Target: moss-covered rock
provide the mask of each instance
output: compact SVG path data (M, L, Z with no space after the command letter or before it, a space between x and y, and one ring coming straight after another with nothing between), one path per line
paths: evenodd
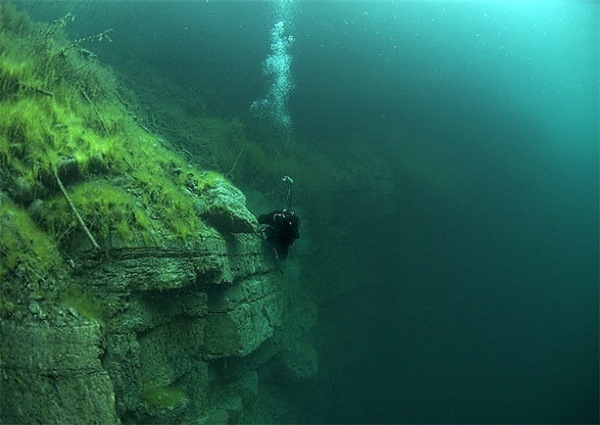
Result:
M114 391L112 382L100 361L103 349L99 324L95 322L78 322L73 320L63 326L49 326L43 323L20 324L3 321L0 327L0 337L3 342L0 349L1 368L0 391L1 396L0 411L0 419L4 423L93 423L114 424L121 423L116 413Z
M163 138L141 125L116 90L121 85L109 68L79 51L79 42L67 40L62 31L74 16L68 14L50 24L34 23L4 1L0 7L0 270L0 423L200 423L216 419L233 424L262 392L259 372L285 344L280 341L269 345L273 353L239 366L241 375L233 379L221 365L229 359L247 357L278 336L299 310L292 306L291 285L256 233L256 219L245 206L245 196L221 174L200 168ZM91 38L101 42L106 33Z
M234 187L224 179L220 178L215 178L211 183L207 185L204 194L207 202L205 209L201 212L202 216L206 218L209 223L222 232L229 233L251 233L256 231L257 221L254 215L249 212L245 205L246 199L240 190Z

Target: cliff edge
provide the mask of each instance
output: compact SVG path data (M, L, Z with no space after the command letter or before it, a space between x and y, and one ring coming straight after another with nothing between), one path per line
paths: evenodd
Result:
M68 15L50 24L35 23L6 3L0 3L0 340L0 423L257 423L301 420L301 407L295 397L295 385L317 373L317 352L302 337L314 323L317 309L295 281L288 279L261 240L254 215L246 208L244 195L221 174L203 169L161 137L139 123L129 107L128 91L110 70L80 45L84 41L109 42L110 31L76 40L67 40L62 31L72 17Z

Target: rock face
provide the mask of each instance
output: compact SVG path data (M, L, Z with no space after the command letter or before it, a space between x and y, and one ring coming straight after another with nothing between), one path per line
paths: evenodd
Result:
M220 174L199 167L201 158L190 158L147 127L135 113L142 108L123 98L124 84L104 65L79 52L78 43L90 39L68 40L62 30L74 16L70 13L48 24L34 23L8 3L0 1L0 424L31 423L76 424L171 424L300 422L296 379L312 375L317 357L302 347L302 336L315 320L315 307L289 276L282 267L298 267L292 262L278 263L263 245L254 215L246 208L244 195Z
M306 298L300 299L276 261L265 249L261 237L253 233L227 233L209 232L197 238L187 249L123 248L104 254L83 254L73 260L73 277L82 291L76 302L71 302L63 315L52 321L41 320L22 323L4 320L0 327L2 342L0 372L0 423L162 423L222 423L280 421L277 415L289 415L292 403L285 399L286 387L316 372L316 357L307 346L296 343L314 319L314 309ZM274 395L271 377L284 370L277 379L283 392ZM95 303L95 314L82 306ZM278 404L277 413L271 413L273 403Z
M4 322L0 328L0 337L2 341L2 378L0 382L0 392L2 399L0 406L0 423L73 423L77 417L81 423L119 423L115 408L115 396L112 382L107 372L102 366L100 360L102 353L100 327L98 323L77 323L71 323L61 327L37 325L20 326Z

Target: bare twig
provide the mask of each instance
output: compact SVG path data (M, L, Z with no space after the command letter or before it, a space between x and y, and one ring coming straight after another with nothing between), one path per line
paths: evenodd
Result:
M81 89L81 91L84 96L90 104L98 117L107 136L109 132L107 127L102 118L98 110L92 101L87 94L84 89Z
M33 92L34 92L47 96L52 97L54 96L53 93L39 88L28 86L27 89Z
M245 147L245 143L241 148L230 170L225 176L225 177L229 178L229 177L233 172L240 157Z
M53 170L53 174L60 189L77 220L79 224L83 230L94 249L99 250L100 247L95 240L93 236L90 232L76 208L70 198L58 175L56 168L54 166Z
M112 39L107 35L114 29L110 28L98 34L86 37L80 38L74 41L62 49L61 48L61 53L64 54L69 50L73 48L78 46L84 42L93 40L97 41L101 41L105 39L112 43Z

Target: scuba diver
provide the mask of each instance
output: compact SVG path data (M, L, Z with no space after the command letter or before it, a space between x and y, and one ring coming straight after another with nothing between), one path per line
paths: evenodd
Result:
M287 184L288 188L287 199L287 208L273 211L269 213L258 216L258 223L265 225L260 231L265 237L268 244L274 247L276 256L279 260L285 260L288 255L288 248L300 237L299 230L301 224L301 220L292 209L292 190L293 180L287 175L282 178L283 182Z

